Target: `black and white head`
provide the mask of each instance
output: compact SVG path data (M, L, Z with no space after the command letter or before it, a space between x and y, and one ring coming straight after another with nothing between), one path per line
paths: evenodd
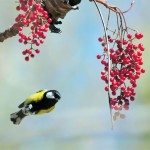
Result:
M47 99L53 99L57 101L60 100L61 97L60 93L56 90L50 90L46 92L45 95Z
M82 0L65 0L66 3L72 5L70 6L74 6L78 5L81 1Z

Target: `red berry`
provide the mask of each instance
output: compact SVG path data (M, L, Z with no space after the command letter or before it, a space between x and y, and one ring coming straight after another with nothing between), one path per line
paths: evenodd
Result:
M30 49L28 50L27 51L28 54L32 54L32 49Z
M52 19L50 18L49 17L48 21L51 25L52 22Z
M115 97L116 93L115 90L114 92L113 90L112 95L114 95Z
M27 51L25 50L21 52L23 53L21 54L26 55L27 53Z
M32 57L30 58L34 58L35 55L33 54L29 55Z
M127 34L127 36L130 40L132 37L132 35L131 34Z
M38 54L41 52L39 51L41 50L37 49L34 51Z
M143 38L143 34L142 33L138 33L138 31L135 35L136 38L139 39Z
M110 48L110 53L113 53L114 51L114 49L112 48Z
M99 42L102 42L103 40L102 36L101 38L100 36L98 39Z
M44 42L44 40L41 39L40 42L42 45Z
M113 39L111 37L108 41L111 43L113 43Z
M127 40L123 40L123 45L129 44L128 43L128 41Z
M104 59L103 61L102 59L101 64L106 65L106 61Z
M141 73L145 73L145 69L142 68L141 71Z
M107 85L105 88L105 91L108 91L109 89Z
M134 97L130 97L130 100L133 101L136 99Z
M101 55L97 55L97 59L101 59Z
M29 57L27 57L29 56L25 57L25 61L29 61Z
M20 10L20 6L17 6L16 9L18 12Z
M104 75L107 73L104 71L102 71L101 74Z
M49 28L50 25L48 23L44 25L46 26L44 27Z
M104 75L102 75L101 78L102 80L106 80L108 78Z
M21 44L23 41L23 39L21 38L18 40Z
M139 43L138 46L138 48L142 51L146 50L145 49L142 43Z

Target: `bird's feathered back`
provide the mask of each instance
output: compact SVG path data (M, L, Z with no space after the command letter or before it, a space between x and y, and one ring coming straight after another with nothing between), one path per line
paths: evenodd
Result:
M22 103L17 107L20 108L21 108L25 106L26 105L30 104L32 100L33 101L34 99L34 102L38 102L39 101L43 98L44 94L47 90L43 90L39 91L34 94L30 96Z
M68 4L66 4L65 5L64 0L48 0L44 1L44 2L46 6L46 10L53 16L53 19L54 17L56 21L58 18L64 19L64 18L68 12L72 9L72 6Z

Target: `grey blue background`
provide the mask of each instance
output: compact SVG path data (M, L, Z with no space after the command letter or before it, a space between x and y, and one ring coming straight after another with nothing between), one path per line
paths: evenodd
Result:
M98 37L103 35L103 28L96 9L94 5L87 0L82 0L79 11L73 11L69 13L63 21L62 30L62 34L57 34L47 33L47 38L41 47L40 45L41 53L28 62L24 62L24 56L20 53L28 47L18 43L18 36L11 38L0 44L0 150L61 150L122 150L150 150L150 144L150 83L150 65L149 61L150 53L149 45L150 35L149 0L140 1L136 0L133 8L129 13L125 14L126 19L129 26L135 28L144 33L144 39L141 41L145 44L146 49L143 55L144 63L144 67L146 70L146 74L142 75L138 82L136 101L131 103L130 110L125 112L127 119L116 121L114 130L111 130L110 117L109 112L107 95L104 91L104 84L100 79L100 73L103 69L100 63L96 58L97 54L102 52L102 48L97 41ZM41 89L56 89L61 92L62 97L61 101L57 104L56 109L51 113L39 116L32 116L25 118L19 126L13 125L9 119L10 113L18 110L17 107L26 97ZM18 13L14 10L16 5L15 1L4 0L0 0L0 33L14 24L14 20ZM116 5L125 10L130 6L131 0L109 0L110 3ZM106 18L107 11L103 6L99 5ZM115 24L112 20L112 26Z

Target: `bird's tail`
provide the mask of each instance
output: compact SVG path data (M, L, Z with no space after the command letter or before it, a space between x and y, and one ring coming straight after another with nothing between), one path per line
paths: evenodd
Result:
M13 113L10 115L10 119L14 124L19 125L22 120L25 116L27 116L22 109L17 112Z

